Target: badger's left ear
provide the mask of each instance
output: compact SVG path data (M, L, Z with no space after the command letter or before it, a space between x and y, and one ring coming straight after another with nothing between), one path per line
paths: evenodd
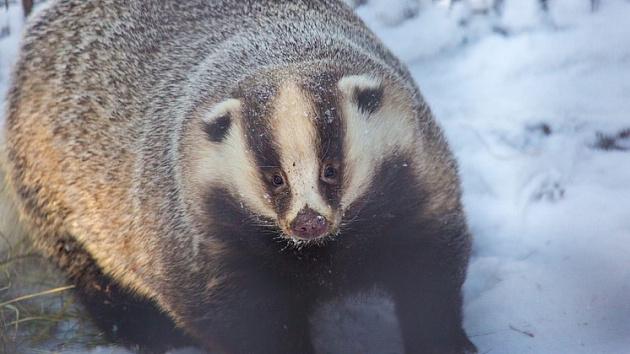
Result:
M203 124L203 128L208 138L212 142L219 143L223 141L227 135L231 127L236 116L240 113L241 107L241 101L231 98L221 102L216 105L207 113L202 116Z
M352 75L342 77L338 83L338 87L345 97L355 104L358 110L367 115L374 113L381 108L383 97L383 88L382 81L372 76L366 75Z

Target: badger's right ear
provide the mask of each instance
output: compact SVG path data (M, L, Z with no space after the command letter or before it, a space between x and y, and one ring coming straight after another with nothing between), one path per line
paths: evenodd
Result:
M352 101L360 112L369 116L379 110L382 104L383 96L383 86L380 80L370 75L350 75L342 78L338 84L339 89Z
M241 107L241 103L239 100L231 98L221 102L212 108L208 113L203 116L204 130L208 138L212 142L219 143L224 140L228 133L235 117L240 111Z

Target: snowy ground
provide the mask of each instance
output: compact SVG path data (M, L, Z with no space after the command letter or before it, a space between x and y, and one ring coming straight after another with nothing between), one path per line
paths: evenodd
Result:
M618 354L630 353L630 130L630 30L630 2L623 0L601 0L594 9L588 0L547 0L548 12L543 12L535 0L505 0L500 12L478 13L491 0L432 4L427 1L399 0L371 0L356 11L409 66L447 135L460 164L465 204L476 243L466 285L465 327L481 353ZM323 308L318 315L323 324L315 326L322 349L344 347L333 339L339 321L349 323L362 316L380 321L386 329L377 336L370 352L384 353L378 343L397 341L390 303L374 300L366 311L347 303L341 312ZM5 89L9 62L14 59L17 37L13 35L0 39L0 91ZM7 13L0 9L0 27L10 22L14 32L19 24L17 7ZM359 333L367 329L343 325L344 330ZM98 353L111 353L113 348L99 348ZM398 345L388 349L396 353Z

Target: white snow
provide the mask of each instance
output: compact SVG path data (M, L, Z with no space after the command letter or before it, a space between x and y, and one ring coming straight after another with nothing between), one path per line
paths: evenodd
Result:
M0 122L5 121L2 117L5 110L3 97L4 97L8 88L8 82L10 75L12 64L15 60L19 49L19 30L23 23L22 9L17 6L11 6L7 8L2 7L0 11L0 110Z
M371 0L356 11L408 65L444 130L459 161L464 193L463 198L476 244L465 289L465 327L481 353L583 354L600 353L613 354L630 353L630 151L595 149L599 134L613 136L630 126L630 2L625 0L603 0L594 13L588 0L548 0L549 13L543 13L535 0L504 0L501 14L491 11L493 0L441 1L435 6L428 1ZM337 321L348 321L346 314L391 322L391 303L370 303L369 316L346 303L342 312L324 308L319 315L327 325L316 326L317 336L333 338ZM0 39L0 93L6 86L8 66L16 54L16 35ZM0 25L10 20L14 29L18 26L15 7L7 13L0 9ZM92 353L125 352L101 347ZM620 141L616 146L630 148L629 138Z

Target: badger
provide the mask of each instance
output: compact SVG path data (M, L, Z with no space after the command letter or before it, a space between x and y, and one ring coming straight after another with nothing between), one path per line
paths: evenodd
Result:
M211 0L57 0L29 21L8 96L7 120L4 126L6 183L19 210L20 219L37 246L65 272L94 320L112 340L153 353L192 343L220 353L315 353L308 320L317 304L375 288L387 292L393 300L406 353L460 354L477 352L462 327L462 290L472 242L461 203L457 167L446 141L408 70L342 1L334 0Z

